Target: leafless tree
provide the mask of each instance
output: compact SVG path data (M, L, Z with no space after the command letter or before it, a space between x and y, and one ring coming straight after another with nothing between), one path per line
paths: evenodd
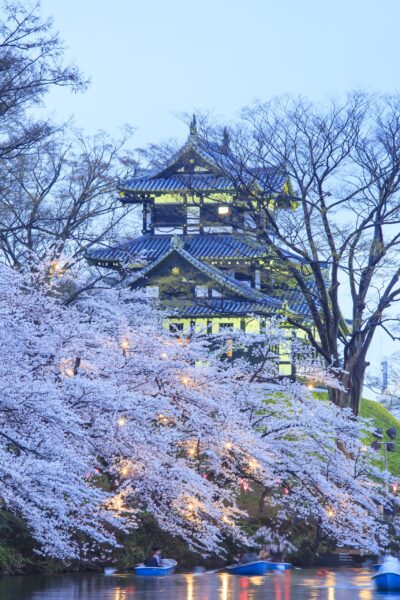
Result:
M116 185L117 178L126 176L126 169L133 170L129 154L124 151L125 138L116 143L104 134L98 134L90 139L79 135L74 140L70 134L67 140L54 135L37 144L28 152L22 154L3 165L0 189L0 256L6 263L18 268L27 262L31 256L51 262L56 261L63 253L76 262L83 257L85 252L94 244L113 243L124 234L122 227L128 227L127 214L133 212L132 207L123 207L117 198Z
M74 91L84 90L86 83L76 68L63 64L63 44L53 29L52 22L41 17L38 4L14 1L1 4L0 43L0 259L17 268L33 255L52 261L66 251L70 258L76 260L94 243L113 241L121 232L119 227L122 217L130 210L119 207L115 195L116 180L134 168L132 156L124 149L131 132L126 130L118 142L101 133L89 139L72 131L69 125L55 125L51 121L39 119L37 107L43 105L47 92L55 86L68 86Z
M236 196L253 214L258 226L258 236L268 249L271 259L267 267L272 273L276 262L301 291L313 318L308 323L289 313L288 321L305 331L312 345L331 367L342 369L341 377L345 391L330 390L331 399L341 406L349 406L358 413L367 363L367 354L377 328L383 328L390 336L395 337L391 324L391 306L400 299L400 96L373 97L354 92L341 102L333 100L323 106L314 105L302 99L280 98L265 104L260 103L244 111L240 122L231 128L228 158L221 161L220 168L229 173L236 189ZM284 195L281 189L273 189L271 171L285 173L292 186ZM203 132L212 145L221 132L211 128ZM350 314L351 322L345 323L345 314ZM288 211L288 201L297 208ZM277 200L273 206L270 201L272 196ZM280 209L283 200L286 208Z
M57 33L53 31L52 20L43 19L40 13L38 3L11 0L0 4L0 160L10 160L18 154L29 149L52 132L54 128L48 121L35 119L33 110L40 105L45 94L54 86L68 86L74 91L83 90L87 84L75 66L63 65L63 45Z

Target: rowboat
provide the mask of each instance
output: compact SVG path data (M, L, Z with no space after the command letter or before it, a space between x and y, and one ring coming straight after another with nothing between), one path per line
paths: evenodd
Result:
M400 591L400 563L395 557L387 557L376 573L372 577L378 591L385 592L396 592Z
M135 567L135 572L137 576L143 576L160 577L171 575L174 571L177 564L176 560L170 559L162 559L162 563L161 566L145 566L144 564L140 564Z
M264 575L268 568L268 563L261 560L247 563L231 565L226 567L227 571L232 574L246 576L255 576Z
M266 561L268 566L267 565L267 570L271 571L273 570L280 571L284 571L292 568L292 564L291 563L279 562L274 562Z

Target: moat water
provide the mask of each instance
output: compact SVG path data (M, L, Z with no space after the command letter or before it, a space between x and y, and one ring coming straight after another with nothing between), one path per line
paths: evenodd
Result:
M191 574L179 574L163 578L138 578L129 573L107 576L100 574L85 574L12 576L0 577L0 600L204 600L371 600L396 598L400 600L400 594L379 594L375 592L371 579L371 572L367 569L346 569L337 570L321 569L296 569L282 573L272 573L262 577L239 577L223 573L195 575Z

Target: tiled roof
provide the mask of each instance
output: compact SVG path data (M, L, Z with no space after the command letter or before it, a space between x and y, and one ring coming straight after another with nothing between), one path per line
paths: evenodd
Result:
M222 272L214 266L204 263L199 260L192 255L179 244L172 244L168 250L156 260L150 263L139 271L137 271L127 278L123 284L127 286L132 285L144 278L173 253L178 254L199 271L218 283L221 288L253 302L274 306L277 310L283 307L283 301L272 298L257 290L239 282L235 279Z
M253 239L244 237L236 238L231 235L196 235L194 236L180 236L186 250L193 256L197 258L240 258L247 259L259 257L267 254L265 247L256 243ZM139 258L145 261L154 261L171 247L172 236L163 236L143 235L133 240L112 248L99 249L88 251L87 258L93 262L115 262L125 264Z
M258 175L248 174L242 179L234 174L230 177L223 175L197 174L181 174L175 173L168 177L146 176L135 177L124 181L119 184L120 189L138 193L153 192L201 192L228 191L237 189L244 185L249 185L256 184L268 193L272 195L281 193L285 182L287 178L284 174L274 171L269 173L265 171L262 176Z
M183 305L172 309L167 306L167 312L170 317L190 317L225 316L229 316L233 315L238 316L242 315L261 314L269 315L276 312L277 309L275 304L270 304L266 303L262 304L258 303L234 300L226 299L209 299L205 300L200 298L190 305Z
M226 191L255 185L270 195L276 195L280 194L287 179L287 175L283 169L272 167L254 168L248 167L240 163L235 155L227 148L222 149L219 144L204 139L198 134L190 135L185 145L160 169L156 171L153 169L144 174L120 182L119 188L126 191L142 193L151 192L167 192ZM213 173L181 173L174 171L174 165L188 152L193 152L208 163ZM125 200L129 202L129 197Z

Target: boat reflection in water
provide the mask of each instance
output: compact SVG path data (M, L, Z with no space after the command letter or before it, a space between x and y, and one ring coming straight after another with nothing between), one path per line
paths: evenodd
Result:
M376 600L383 598L374 591L371 579L371 572L366 569L343 569L335 571L329 570L302 569L290 571L268 573L264 576L247 577L234 575L228 573L178 574L167 577L137 577L132 573L117 574L108 576L98 574L44 575L8 577L0 578L0 600L69 600L73 598L81 600L252 600Z

